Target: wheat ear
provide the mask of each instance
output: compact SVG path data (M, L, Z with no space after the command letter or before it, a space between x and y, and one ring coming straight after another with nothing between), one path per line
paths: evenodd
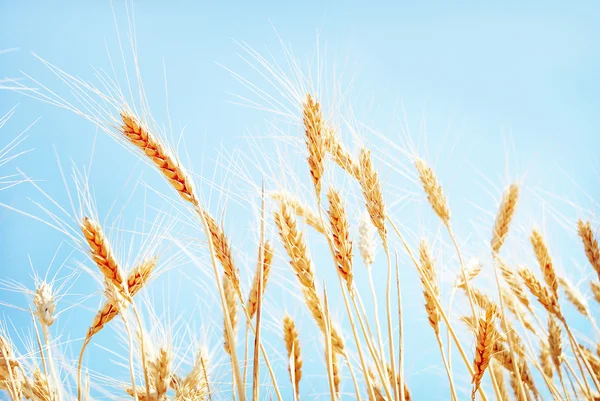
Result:
M473 388L471 397L473 401L475 400L475 396L481 382L481 380L490 361L496 334L493 323L494 312L492 308L487 308L486 311L485 318L480 318L478 328L476 339L477 343L475 351L475 356L473 364L474 373L472 377Z
M419 178L432 208L444 224L448 225L450 220L450 211L447 200L434 172L422 159L418 158L415 161L415 166L419 175Z
M90 252L92 259L96 264L103 275L109 281L118 289L124 289L124 280L123 273L108 241L103 232L99 224L88 217L84 217L81 225L81 229L90 248Z
M327 150L330 154L337 165L357 180L360 180L360 169L358 164L354 161L352 156L344 146L340 139L336 134L334 130L330 129L327 130L326 145Z
M262 284L261 286L261 292L264 294L271 270L272 262L274 253L274 249L270 242L266 241L262 247L262 251L259 251L263 256L262 266L264 267ZM257 269L248 298L246 306L251 319L256 313L259 293L258 291L260 276L258 269L261 265L257 263Z
M286 202L281 202L280 209L275 212L275 221L278 228L280 239L290 258L290 264L295 274L299 281L305 300L307 306L321 331L325 333L326 323L322 303L317 292L313 265L304 239L304 234L298 229L296 221L291 212L291 209ZM332 345L334 350L339 353L344 353L344 344L342 339L335 329L332 327Z
M322 114L319 103L314 100L310 94L307 94L305 103L303 105L303 122L305 134L305 140L308 152L307 159L317 198L320 199L321 188L322 184L321 180L324 172L324 166L326 150L326 134L324 131L324 126Z
M359 182L362 190L366 205L366 208L373 224L377 229L385 248L387 246L387 229L385 225L386 216L385 205L380 181L377 173L374 168L371 158L370 151L362 147L359 158L360 172L360 178Z
M552 259L547 246L541 233L538 229L533 229L530 239L535 255L543 274L544 280L551 290L554 296L558 299L558 281Z
M492 253L498 253L504 242L508 233L510 224L513 218L519 196L519 187L515 184L511 184L504 193L496 218L493 230L491 243Z
M328 211L329 220L332 234L335 260L339 273L345 282L350 292L352 291L353 278L352 265L352 242L350 239L350 232L348 220L344 205L338 192L331 188L328 189L327 196L330 207Z
M324 235L325 230L322 224L318 215L307 205L303 203L297 198L290 194L282 191L272 192L271 191L270 196L271 197L279 202L286 202L294 211L296 215L305 219L306 223L318 232Z
M591 290L594 298L597 303L600 304L600 283L599 283L592 281L591 280L590 285Z
M590 263L594 269L597 273L600 280L600 247L597 240L594 235L591 226L591 222L583 222L582 220L578 220L578 233L582 241L586 255Z
M224 314L224 319L229 318L232 330L231 337L226 327L228 325L224 322L224 348L227 354L231 354L231 348L235 347L236 341L235 336L237 332L238 323L237 306L237 302L235 290L232 284L225 274L222 279L225 296L226 304L228 310L228 314Z
M283 320L283 324L284 340L286 347L289 364L288 368L294 390L296 401L299 397L299 386L302 375L302 368L303 362L301 356L301 350L298 332L295 323L289 315L286 315Z

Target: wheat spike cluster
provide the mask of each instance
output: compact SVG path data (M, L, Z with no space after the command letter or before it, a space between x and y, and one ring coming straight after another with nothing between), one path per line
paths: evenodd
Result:
M210 177L191 168L190 155L214 155L213 149L185 149L172 143L164 128L172 123L154 121L144 90L126 95L115 82L103 76L98 88L51 66L76 99L71 103L43 85L27 95L76 112L132 152L122 157L138 157L162 185L128 185L133 192L144 190L144 204L137 204L140 197L130 197L139 214L132 225L115 212L119 205L97 204L92 195L93 175L72 174L80 208L51 201L35 180L28 180L43 196L34 202L46 213L46 219L22 213L54 229L72 251L54 278L35 270L33 286L18 283L10 277L0 279L0 290L22 291L30 303L10 310L24 315L17 325L3 315L0 326L0 395L12 401L90 401L108 399L140 401L353 400L376 401L448 400L515 401L600 401L600 273L599 218L581 210L556 220L523 218L525 202L538 212L545 204L527 189L527 180L517 177L492 184L504 191L486 206L495 212L493 218L467 203L464 209L453 209L471 194L457 194L447 177L455 173L421 155L412 144L387 146L341 107L334 88L322 88L326 81L313 84L298 64L287 61L297 79L289 79L255 52L253 69L279 87L274 96L235 76L270 106L285 108L269 126L276 126L278 158L265 151L248 165L267 164L248 173L234 159L216 162L215 169L229 168L226 174ZM171 275L188 264L197 270L183 274L176 294L169 293ZM73 290L73 282L84 279L96 287L84 295ZM170 304L182 303L189 315L171 314ZM166 218L151 224L145 215L148 209ZM70 218L62 218L47 211L56 206ZM564 235L577 246L561 247ZM229 172L244 185L229 184ZM67 324L76 311L76 324ZM474 220L477 228L466 232Z

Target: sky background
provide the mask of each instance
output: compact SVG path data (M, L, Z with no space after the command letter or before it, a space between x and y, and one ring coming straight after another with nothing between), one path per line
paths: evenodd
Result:
M257 234L256 223L257 192L262 176L258 166L279 151L300 179L307 178L301 152L301 130L268 112L238 105L236 95L253 100L259 99L227 71L233 70L281 99L281 94L239 56L245 54L238 42L245 42L259 53L285 64L280 38L289 47L307 75L315 70L317 52L320 56L324 78L345 88L344 101L351 105L356 119L399 146L408 142L434 166L449 197L456 233L467 255L485 259L495 209L503 187L516 179L524 185L522 205L506 257L512 263L533 261L525 239L534 222L544 229L561 269L577 283L590 275L573 229L577 217L590 218L597 233L599 182L598 177L600 64L600 5L596 2L404 2L221 2L134 2L138 61L154 118L161 127L171 121L174 142L184 128L186 163L197 175L196 180L217 216L227 204L225 226L234 243L245 283L251 279ZM20 150L34 150L1 168L0 177L21 170L61 205L69 205L68 193L62 182L57 154L73 194L72 166L88 172L99 217L108 226L122 259L132 263L153 220L170 229L182 244L201 232L183 208L173 211L177 198L157 173L84 118L12 91L0 90L0 115L18 104L15 114L0 132L0 148L36 120ZM0 3L0 49L17 49L0 55L0 78L23 78L24 72L68 99L71 93L31 52L73 75L96 83L94 69L101 69L125 83L116 26L120 29L126 59L132 60L127 42L128 16L123 2L114 1L115 22L110 2L5 2ZM81 337L101 300L100 286L78 262L89 264L67 236L28 217L5 208L0 209L0 277L32 285L30 262L39 273L54 272L66 261L58 277L74 272L72 295L62 299L62 306L78 305L63 314L54 328L66 362L78 352ZM205 342L214 352L216 370L222 373L225 360L220 345L221 327L204 251L200 268L192 264L174 244L166 244L163 272L146 293L162 323L173 328L173 341L189 361L191 340ZM364 128L357 139L343 132L344 141L355 152L364 140L376 150L391 211L407 229L414 244L424 234L435 245L446 293L457 269L457 261L440 226L423 200L406 155ZM267 297L268 319L265 337L277 363L279 382L288 385L278 324L285 310L298 319L306 347L303 395L316 400L326 389L319 336L303 305L289 291L296 283L279 247L274 285ZM446 379L431 330L426 323L416 274L401 254L406 315L406 376L416 399L448 400ZM102 377L124 362L125 343L108 332L90 347L86 359L103 386ZM44 213L33 202L58 210L30 183L0 191L0 203L41 217ZM315 238L313 252L319 276L332 291L331 312L342 320L345 314L324 245ZM300 198L314 202L310 186L300 187L276 163L266 189L304 191ZM15 337L27 337L31 320L25 312L5 307L3 313ZM353 228L360 213L360 193L342 178L338 182L349 199ZM25 307L28 301L23 294L1 291L0 301ZM378 288L383 289L385 264L381 251L374 275ZM293 135L296 142L278 140L281 133ZM460 390L468 391L468 379L459 379ZM343 390L351 395L352 387L347 376ZM105 352L113 343L120 357ZM365 272L356 250L356 269ZM112 73L107 48L116 66ZM168 113L166 105L165 75L168 86ZM49 264L62 242L54 264ZM37 86L24 78L23 85Z

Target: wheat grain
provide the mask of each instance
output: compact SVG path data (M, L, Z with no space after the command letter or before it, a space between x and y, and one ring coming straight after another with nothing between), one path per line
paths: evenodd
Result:
M519 194L519 187L515 184L511 184L504 193L495 222L492 235L491 246L493 252L498 253L504 242L508 233L511 221L512 221L518 200Z
M330 206L328 212L329 219L333 241L333 248L338 271L341 276L346 283L349 291L352 291L353 278L352 265L352 242L350 239L350 232L348 220L344 205L338 192L331 188L328 189L327 196Z

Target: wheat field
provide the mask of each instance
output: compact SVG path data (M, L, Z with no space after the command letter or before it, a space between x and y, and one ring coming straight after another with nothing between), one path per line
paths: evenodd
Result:
M600 400L600 226L593 191L590 208L576 204L569 193L550 193L530 181L525 170L480 178L484 185L469 185L461 194L451 182L460 169L446 171L423 144L425 133L414 135L403 121L398 137L390 135L366 123L336 76L319 57L307 64L281 40L279 56L236 42L247 71L221 66L241 95L233 95L233 110L265 116L261 127L240 139L235 148L189 146L185 138L195 135L171 121L170 110L146 89L148 80L164 78L142 73L146 66L140 60L132 8L125 7L126 23L114 23L120 35L115 45L107 45L111 69L89 68L86 76L62 66L59 58L31 57L46 73L0 80L1 90L48 107L65 124L65 135L90 136L92 150L66 146L43 165L54 172L54 182L27 174L27 163L36 138L25 138L26 133L44 126L43 120L15 135L5 128L15 112L27 113L26 106L9 110L0 120L0 204L3 214L15 216L61 244L49 255L22 255L29 276L17 281L9 270L0 270L0 305L7 310L0 323L0 389L3 399L41 401L114 399L147 401L256 400L499 400ZM467 199L482 191L490 200L482 207ZM89 150L89 163L64 162ZM112 155L94 156L95 144ZM14 193L23 193L24 203L9 200ZM478 166L461 166L471 175Z

